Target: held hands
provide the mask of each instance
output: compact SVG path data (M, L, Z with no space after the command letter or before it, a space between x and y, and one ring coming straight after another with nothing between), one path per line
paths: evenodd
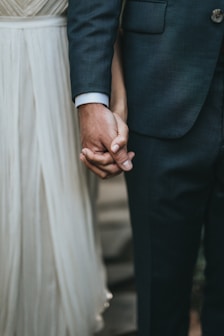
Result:
M134 156L134 152L127 152L128 128L126 124L120 116L116 112L112 112L102 104L86 104L79 107L80 127L82 146L82 151L80 156L81 161L91 170L100 177L104 179L110 177L120 174L123 171L128 171L132 169L132 160Z

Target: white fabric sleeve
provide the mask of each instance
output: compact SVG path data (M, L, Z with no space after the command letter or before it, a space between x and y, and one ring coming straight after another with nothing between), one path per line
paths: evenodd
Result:
M89 92L91 93L86 93L78 95L75 99L75 106L78 107L81 105L89 103L100 103L108 107L109 105L109 98L106 94L95 92Z

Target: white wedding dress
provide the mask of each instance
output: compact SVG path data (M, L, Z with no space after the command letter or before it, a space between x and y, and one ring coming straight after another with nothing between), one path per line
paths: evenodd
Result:
M100 316L107 298L103 267L97 252L99 248L96 242L86 173L80 164L79 155L80 150L77 117L72 105L70 93L68 55L65 12L67 7L67 0L0 0L0 194L0 336L91 336L100 325Z

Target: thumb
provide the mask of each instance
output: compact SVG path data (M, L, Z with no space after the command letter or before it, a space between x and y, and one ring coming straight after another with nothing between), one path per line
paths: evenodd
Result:
M121 148L126 147L126 139L121 135L119 135L112 141L111 146L111 150L115 155Z
M127 146L128 136L128 128L127 124L123 121L117 113L114 113L114 115L117 125L117 135L114 139L111 144L111 151L114 153L118 153L118 151L122 148Z
M123 171L127 171L131 170L133 166L131 161L132 155L129 155L129 153L127 151L126 145L125 147L122 147L117 150L116 153L112 152L111 154L114 160L117 164Z
M127 150L128 133L128 129L127 125L120 117L117 113L113 113L117 124L117 135L112 142L110 147L111 153L112 156L114 160L121 169L125 171L128 171L132 169L132 164L131 160L133 156L131 154L129 157Z

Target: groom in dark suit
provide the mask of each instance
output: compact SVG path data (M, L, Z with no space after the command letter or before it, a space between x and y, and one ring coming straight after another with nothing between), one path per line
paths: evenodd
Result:
M117 170L129 171L126 175L130 206L134 242L136 277L138 296L138 314L139 336L186 336L188 332L190 298L193 272L202 230L204 229L204 248L206 260L206 283L201 317L204 336L224 335L224 134L224 52L223 48L224 26L224 0L218 0L143 0L127 0L123 16L123 39L122 43L124 72L128 101L129 148L137 154L132 164L129 155L123 147L115 155L110 148L111 142L116 136L117 128L112 112L106 108L110 96L111 64L114 43L118 27L121 4L121 0L70 0L68 19L68 32L70 43L70 54L72 89L73 96L80 111L80 120L83 137L83 146L98 152L108 152L117 164Z

